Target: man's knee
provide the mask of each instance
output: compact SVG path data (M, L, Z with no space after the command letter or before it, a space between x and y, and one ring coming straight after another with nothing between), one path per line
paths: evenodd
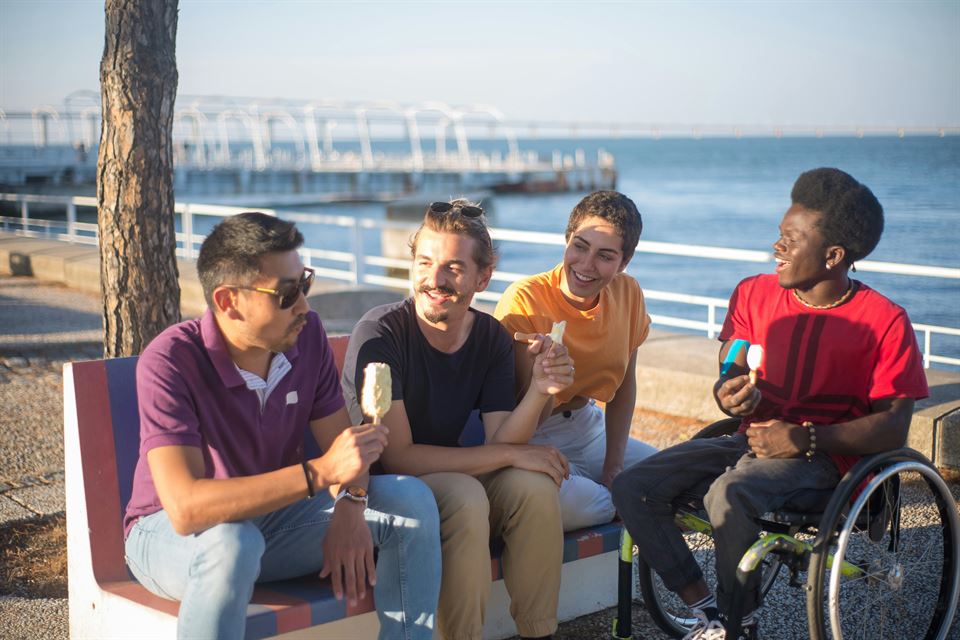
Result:
M222 523L210 528L197 535L198 550L194 557L194 566L208 575L217 575L223 580L240 582L255 581L260 572L261 561L265 548L265 541L259 529L249 521Z
M429 486L418 478L411 476L374 476L371 480L371 506L379 511L404 519L406 526L435 531L439 525L439 519L437 501Z
M487 486L491 500L496 500L502 508L533 514L537 517L552 518L559 518L560 509L558 487L550 477L543 473L516 468L507 468L499 472L495 480Z
M749 483L742 473L735 473L733 469L719 476L710 486L704 496L703 503L710 520L716 524L723 522L730 513L734 511L750 516L755 516L750 497Z
M482 484L475 477L458 473L444 473L425 476L424 480L434 495L439 510L442 538L447 539L452 535L468 535L485 540L488 536L489 500Z
M620 515L629 514L638 516L648 513L652 515L659 514L671 514L672 510L669 500L658 498L656 493L652 489L657 479L653 477L641 463L622 472L615 477L611 485L612 503Z

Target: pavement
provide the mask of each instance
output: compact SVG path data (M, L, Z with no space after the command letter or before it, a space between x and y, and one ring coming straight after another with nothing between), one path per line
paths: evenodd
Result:
M0 238L0 273L0 405L5 409L0 414L0 529L64 513L62 365L66 362L102 357L101 305L97 287L90 284L88 273L84 286L3 274L10 251L9 239ZM716 370L716 342L705 338L654 331L640 352L638 407L657 417L655 444L662 447L687 434L696 423L706 423L720 416L708 396ZM67 638L67 599L23 598L0 593L0 638ZM918 413L932 416L913 425L919 431L930 429L929 443L934 454L960 432L960 375L931 371L934 396ZM765 639L806 638L803 592L788 587L782 579L771 593L760 621ZM396 298L397 294L348 291L337 285L321 288L311 302L333 329L348 330L358 310ZM606 610L562 624L555 638L568 640L609 637L613 611ZM663 638L641 606L634 606L634 638ZM49 255L67 255L71 261L89 260L87 255L34 244ZM193 301L192 313L198 313L196 290L184 296ZM181 269L183 285L191 276L189 268ZM954 420L948 432L946 419ZM43 263L33 256L33 266Z

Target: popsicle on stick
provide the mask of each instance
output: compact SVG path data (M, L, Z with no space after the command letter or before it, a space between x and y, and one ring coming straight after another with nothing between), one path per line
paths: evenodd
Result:
M751 384L756 385L757 381L758 371L763 361L763 347L758 344L751 344L748 350L746 358L749 369L749 380Z
M361 409L365 415L372 417L374 425L379 425L382 418L390 408L392 392L392 384L390 368L386 363L372 362L367 364L364 370L364 380L361 397Z
M565 320L564 321L554 322L551 331L549 335L554 343L562 344L564 332L567 324Z

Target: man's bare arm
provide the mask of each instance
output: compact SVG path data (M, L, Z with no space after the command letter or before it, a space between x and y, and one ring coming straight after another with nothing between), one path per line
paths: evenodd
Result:
M390 442L383 454L382 461L386 471L417 476L437 472L458 472L476 476L505 467L514 466L543 472L551 476L558 485L568 473L566 458L553 448L532 445L488 444L472 447L451 447L414 444L403 400L396 400L383 420L390 427ZM503 420L508 412L495 412L484 415L484 423L489 419Z
M159 499L176 532L185 536L221 523L252 518L274 511L308 495L306 480L301 465L293 465L259 475L225 479L207 479L201 449L189 446L163 446L148 451L147 459ZM321 457L307 461L315 491L355 477L368 468L370 463L378 458L386 442L385 431L366 424L344 430Z

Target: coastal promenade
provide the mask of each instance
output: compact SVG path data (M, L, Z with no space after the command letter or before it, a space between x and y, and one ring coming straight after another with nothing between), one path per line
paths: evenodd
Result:
M65 362L102 357L102 337L97 249L0 233L0 405L5 408L0 414L0 531L26 523L49 521L64 514L62 366ZM716 342L703 337L653 331L638 357L638 407L633 434L662 447L689 436L697 427L721 416L708 395L716 374ZM919 404L911 431L911 445L936 459L946 470L960 468L960 374L928 369L932 398ZM39 598L0 593L0 638L66 638L67 603L65 598ZM318 283L310 305L320 312L331 333L346 333L366 308L399 298L399 292L359 290ZM802 593L777 586L771 597L776 604L768 624L761 618L765 638L805 638ZM608 638L612 612L603 611L563 624L556 638ZM192 262L180 262L184 316L201 313L203 303ZM637 637L662 637L639 606L633 608Z

